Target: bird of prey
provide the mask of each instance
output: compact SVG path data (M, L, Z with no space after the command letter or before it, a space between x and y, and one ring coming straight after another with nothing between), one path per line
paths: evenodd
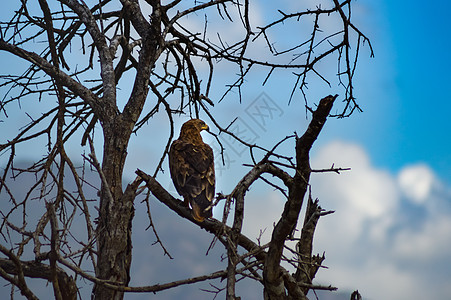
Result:
M209 129L205 122L199 119L191 119L182 125L179 138L172 143L169 152L169 165L172 180L177 191L184 198L186 206L191 205L193 218L197 221L201 222L212 216L211 204L215 193L215 181L214 158L212 148L207 144L203 142L200 132Z

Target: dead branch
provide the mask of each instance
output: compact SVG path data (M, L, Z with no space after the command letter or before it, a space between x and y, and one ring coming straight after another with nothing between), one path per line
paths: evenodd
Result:
M52 282L55 299L75 299L80 277L94 283L93 299L122 299L125 292L153 292L221 277L226 277L226 298L237 299L235 283L248 278L262 283L267 299L303 299L308 290L318 287L311 282L324 258L311 254L313 235L318 219L331 212L321 210L318 203L309 201L297 249L287 248L286 241L295 239L299 214L312 172L343 172L348 168L310 169L309 152L330 113L336 95L312 101L306 86L311 81L342 91L344 103L334 116L344 117L361 110L356 100L353 82L361 46L368 45L372 56L372 44L351 20L351 0L332 0L328 6L285 12L274 2L267 8L276 10L265 23L256 25L251 15L255 5L247 0L218 0L190 5L178 0L163 4L155 0L103 0L91 5L79 0L40 1L36 7L27 1L19 1L9 20L0 20L0 51L20 59L28 64L24 70L4 70L0 77L0 123L11 124L10 110L22 112L28 119L0 142L0 154L6 159L0 179L0 193L8 198L1 213L0 234L4 241L0 248L6 258L0 260L0 276L14 286L29 299L36 299L26 283L25 277L42 278ZM228 269L206 275L165 284L142 287L129 287L132 252L132 224L135 204L139 184L144 182L154 196L177 214L212 234L227 249ZM212 219L199 223L192 219L189 209L163 189L156 179L157 174L163 174L167 153L174 136L175 123L180 115L206 118L220 147L223 160L228 151L221 141L224 135L248 149L248 159L242 163L251 168L228 195L219 195L210 210L221 200L225 200L222 222ZM241 101L250 78L260 72L264 75L263 84L267 84L277 73L294 79L288 103L299 95L304 99L307 113L312 113L312 120L303 136L287 136L271 147L248 141L232 131L232 121L219 118L214 105L231 97ZM282 215L274 227L270 243L263 246L242 234L246 214L244 210L247 191L259 180L282 193L287 198ZM124 184L123 174L131 136L142 132L162 112L169 123L167 136L153 165L153 177L137 169L138 177L129 185ZM24 166L18 163L18 154L25 153L30 144L39 145L39 158ZM149 196L146 201L149 222L164 253L168 254L152 221ZM278 42L280 30L288 32L293 24L296 30L288 44ZM34 179L21 193L12 188L12 183L29 177ZM329 63L331 58L338 62L336 70L329 74L319 72L321 64ZM231 71L224 86L217 84L216 77L223 66ZM328 27L325 20L334 14L341 23L339 28ZM287 154L280 144L295 140L295 150ZM280 265L283 259L297 270L293 275ZM242 29L239 34L229 34L229 25ZM79 235L73 224L83 223L83 235ZM226 226L232 208L234 212L231 226ZM224 22L220 29L209 25L215 22ZM101 151L96 149L99 138L103 142ZM85 142L89 141L89 154L85 154ZM296 258L284 256L284 249ZM34 256L34 263L23 259ZM224 290L219 286L214 293Z

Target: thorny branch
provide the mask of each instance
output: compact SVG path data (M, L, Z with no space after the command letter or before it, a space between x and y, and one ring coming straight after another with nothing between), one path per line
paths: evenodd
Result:
M309 175L311 171L308 161L309 151L320 132L337 96L327 96L321 100L317 110L313 113L313 118L304 135L297 139L296 156L297 164L295 176L291 176L286 172L268 161L271 153L265 156L263 160L254 166L252 170L248 172L238 184L230 195L221 195L227 200L223 222L212 220L204 221L198 225L213 233L222 241L226 241L228 257L227 278L227 299L235 299L236 266L238 262L238 245L249 251L262 248L250 241L241 234L242 224L244 216L244 196L250 185L264 173L268 173L281 179L289 191L289 197L287 201L281 218L274 229L268 251L262 252L256 258L263 261L262 267L266 297L277 299L288 296L294 299L304 298L315 275L324 258L316 260L315 268L310 270L307 277L302 277L300 273L296 272L293 278L287 272L284 278L280 277L282 253L286 243L292 235L297 222L305 193L308 186ZM164 190L154 178L138 169L137 175L144 179L153 195L181 216L191 221L196 222L181 201L175 199ZM319 217L330 213L312 211L310 201L307 209L304 226L296 253L301 257L312 257L312 249L313 233ZM225 225L230 204L234 200L235 210L233 224L231 228ZM298 261L297 267L298 271L305 269L304 259Z
M28 1L19 1L9 20L0 20L0 52L26 62L26 69L2 70L0 77L0 125L7 126L21 111L26 119L0 139L0 156L3 168L0 177L0 196L8 200L2 203L0 228L1 242L0 276L13 285L12 296L16 288L30 300L36 297L27 285L26 277L50 280L55 299L76 299L82 277L98 286L93 292L98 298L107 297L121 299L123 292L153 292L217 278L227 278L224 289L228 299L237 299L235 282L251 279L261 283L269 299L304 299L309 289L334 289L311 283L325 257L311 254L314 229L319 218L329 213L321 210L317 202L309 200L300 237L296 237L299 214L312 172L341 172L349 169L332 165L330 169L316 170L309 166L309 152L331 110L336 96L329 96L320 101L312 101L307 84L316 81L331 90L335 83L340 86L343 103L332 116L346 117L361 109L356 100L353 81L360 51L366 44L372 57L372 44L351 19L351 0L331 0L327 7L310 7L297 11L285 11L274 3L267 24L257 23L251 14L256 4L247 0L218 0L189 4L179 0L169 1L103 0L91 5L78 0L39 1L36 7ZM152 194L179 215L214 235L225 246L228 261L227 268L213 273L164 284L130 288L131 228L135 206L144 204L134 202L139 184L143 179ZM221 200L225 202L222 221L211 219L199 224L193 220L188 209L161 187L156 179L163 171L170 144L174 138L177 121L180 115L206 118L220 146L223 160L226 150L220 140L226 135L249 150L249 160L244 163L251 168L229 194L218 196L211 209ZM231 130L234 120L223 121L214 105L234 97L241 101L250 79L256 74L264 74L261 84L266 85L278 74L293 79L287 103L300 98L305 101L306 113L312 113L312 121L304 134L287 136L271 148L246 141ZM282 216L273 229L271 241L263 246L242 234L246 214L244 207L247 191L259 180L282 193L286 201ZM132 132L140 137L144 127L161 129L155 121L162 112L167 122L167 135L158 157L152 157L153 177L137 170L139 177L124 189L123 172ZM150 225L163 252L170 256L152 221L150 202L154 199L148 196L145 200ZM32 146L37 158L28 163L19 161L19 155ZM286 141L295 141L296 147L293 153L284 153L279 146ZM331 74L320 72L320 65L333 61L337 67ZM295 27L289 42L278 40L282 33L290 32L290 25ZM226 85L217 85L217 74L223 74L228 69ZM281 261L287 261L296 271L292 274L281 266ZM285 242L297 239L298 248L290 249ZM229 28L239 25L241 34L231 35ZM339 26L327 26L330 19L339 20ZM17 187L17 182L32 182L26 186ZM113 239L116 232L121 232L121 239ZM233 210L233 219L229 227L229 215ZM103 153L98 147L103 137ZM284 251L296 257L290 259Z

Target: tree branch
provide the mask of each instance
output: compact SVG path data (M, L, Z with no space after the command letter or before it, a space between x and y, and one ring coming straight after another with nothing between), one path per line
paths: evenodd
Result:
M113 58L107 44L105 35L98 27L96 21L91 12L84 2L79 2L75 0L61 0L61 2L71 8L79 17L89 32L93 40L95 46L99 53L102 82L103 96L104 101L108 106L103 108L105 110L110 109L117 112L116 101L116 93L115 74L113 64ZM109 121L101 116L99 118L103 121ZM106 113L111 117L111 112Z
M279 268L285 242L287 238L295 229L304 197L308 186L311 171L309 160L309 153L311 148L321 131L332 108L334 102L338 95L332 96L331 95L322 99L319 104L317 110L313 112L312 119L307 129L303 135L296 140L296 173L293 179L293 185L289 189L289 197L286 203L281 217L274 228L264 267L263 275L265 282L265 296L269 299L281 299L285 294L285 289L283 281L281 277Z
M55 68L52 64L36 53L25 50L15 45L8 43L2 39L0 39L0 50L4 50L13 54L28 61L33 64L37 65L40 69L53 78L57 78L60 82L60 83L66 87L71 91L89 104L96 112L100 112L103 101L100 99L90 90L59 69Z
M21 270L18 269L17 265L8 259L0 258L0 268L9 274L18 275L22 272L24 276L34 278L39 278L44 279L50 281L52 280L52 268L48 265L43 264L39 262L33 261L20 261ZM56 273L60 286L63 299L73 300L77 299L77 293L78 289L75 282L73 278L67 274L64 270L59 267L56 267Z
M207 219L201 223L195 221L191 214L190 209L185 206L183 202L175 198L170 194L157 182L155 178L138 169L135 173L145 181L149 189L156 198L180 216L198 225L202 228L209 232L219 236L224 235L230 235L232 230L233 229L214 219ZM237 244L241 246L248 251L255 251L261 247L245 236L239 233ZM265 255L260 252L256 254L256 259L264 259Z

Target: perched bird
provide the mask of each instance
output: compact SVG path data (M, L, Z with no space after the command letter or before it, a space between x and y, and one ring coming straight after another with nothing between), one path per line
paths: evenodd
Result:
M211 204L215 193L215 181L214 158L212 148L207 144L203 142L200 132L209 129L205 122L199 119L192 119L183 124L181 129L179 138L172 143L169 153L169 165L172 180L177 191L184 198L186 206L191 205L193 218L197 221L201 222L212 216Z

